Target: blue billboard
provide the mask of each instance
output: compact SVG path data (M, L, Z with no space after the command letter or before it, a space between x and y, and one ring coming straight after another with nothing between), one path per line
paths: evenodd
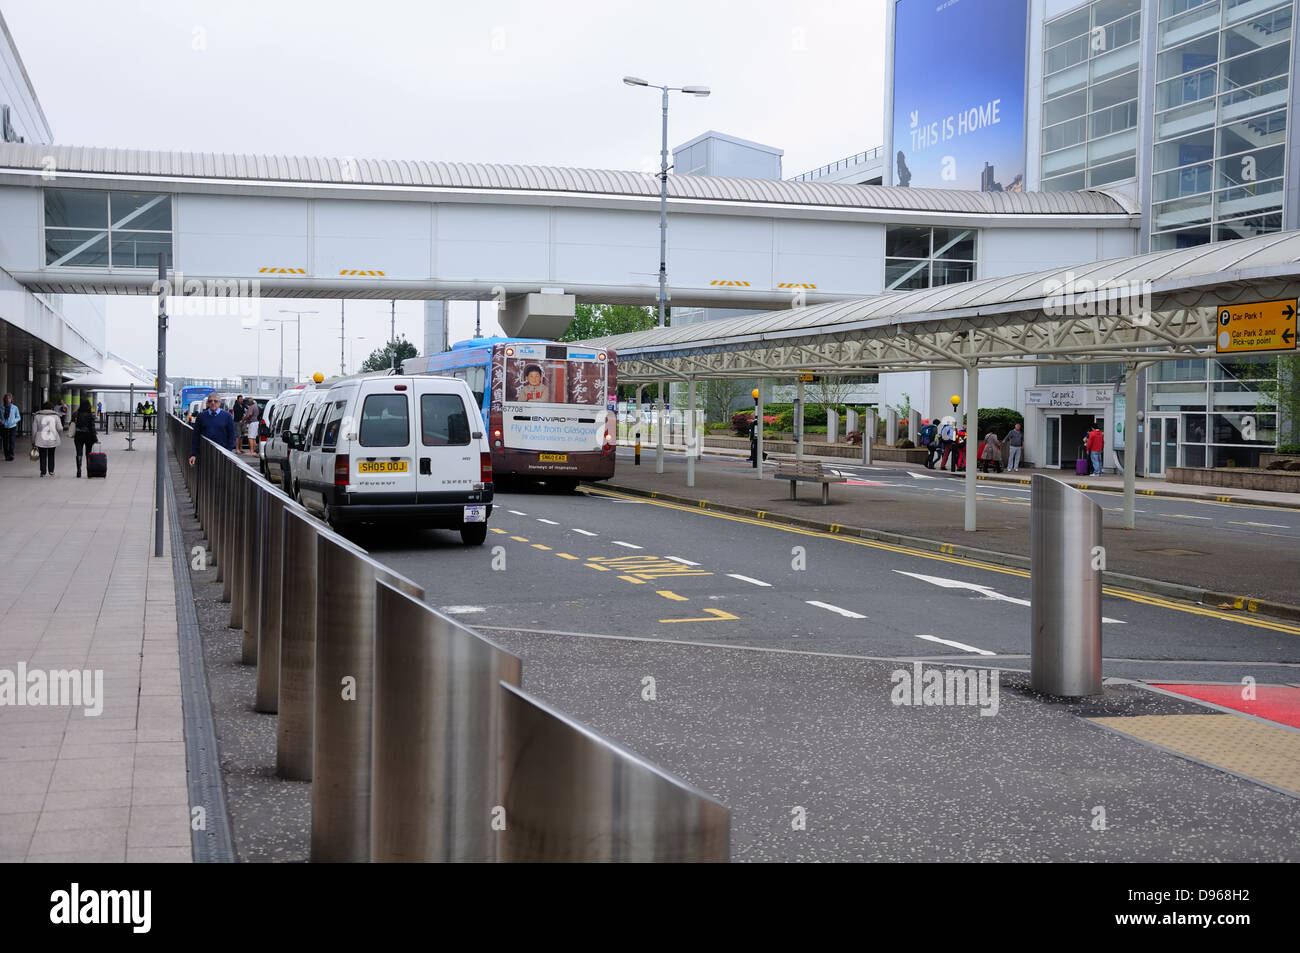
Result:
M890 160L893 184L900 186L998 191L1023 191L1025 167L1025 107L1028 0L897 0L894 9L892 156Z

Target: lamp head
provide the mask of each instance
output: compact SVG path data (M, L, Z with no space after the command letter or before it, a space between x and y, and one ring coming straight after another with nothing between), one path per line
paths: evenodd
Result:
M629 86L647 86L649 85L647 81L638 77L630 76L625 76L622 81Z
M954 408L954 411L958 407L961 402L961 399L960 395L952 395L950 398L950 402Z
M751 396L754 401L757 402L759 398L759 390L756 388L751 391Z
M711 91L708 87L702 86L684 86L681 91L688 94L703 98L709 96Z

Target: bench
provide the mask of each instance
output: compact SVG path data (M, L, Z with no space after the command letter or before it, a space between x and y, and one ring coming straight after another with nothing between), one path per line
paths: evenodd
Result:
M796 499L797 482L807 482L820 483L822 490L822 505L829 504L829 484L847 482L845 477L826 472L820 462L812 460L801 460L791 457L777 458L777 467L773 476L779 480L783 479L790 481L790 500Z

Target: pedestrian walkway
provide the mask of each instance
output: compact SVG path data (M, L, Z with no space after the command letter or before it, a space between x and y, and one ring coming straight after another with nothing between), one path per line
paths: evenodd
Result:
M150 862L191 860L191 840L177 635L176 603L170 548L161 559L153 557L154 434L136 434L134 452L126 452L125 434L103 435L109 462L108 479L77 479L71 439L56 451L56 476L42 478L21 444L15 461L0 461L0 485L7 517L0 538L0 743L0 861Z
M773 461L766 463L762 481L739 451L708 452L696 469L694 489L686 486L684 453L666 452L664 474L655 473L654 452L642 448L642 464L634 467L629 449L621 448L614 479L600 485L767 519L785 520L835 533L857 533L890 542L924 545L960 556L1024 566L1030 551L1028 483L1033 471L984 476L977 485L978 532L963 531L964 477L905 463L876 462L871 471L859 471L848 484L831 485L829 506L821 506L815 488L791 502L788 483L772 479ZM1218 606L1263 607L1285 617L1300 619L1294 580L1300 571L1300 533L1244 525L1262 520L1250 513L1241 514L1230 504L1217 506L1212 518L1189 511L1185 518L1144 512L1150 498L1139 495L1137 525L1131 532L1122 528L1122 498L1118 494L1101 498L1108 571L1159 584L1148 591ZM1075 478L1060 471L1036 471L1091 490L1121 490L1120 477ZM1246 498L1240 505L1271 505L1274 494L1245 490L1232 491ZM829 467L858 468L861 462L809 455ZM1196 507L1198 502L1165 499L1162 505ZM1220 503L1212 494L1196 497L1206 503ZM1144 491L1164 481L1141 481Z

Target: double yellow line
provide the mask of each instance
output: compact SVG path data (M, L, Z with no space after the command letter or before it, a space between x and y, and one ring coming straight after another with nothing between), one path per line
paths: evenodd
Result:
M815 538L821 538L936 561L1022 578L1030 578L1028 570L996 565L939 552L934 552L857 537L822 532L785 524L719 512L715 510L652 499L588 485L587 492L698 514L702 512L707 516ZM1209 608L1175 601L1148 594L1104 586L1103 594L1142 604L1300 636L1300 626L1243 614L1224 612ZM950 553L954 544L942 544Z

